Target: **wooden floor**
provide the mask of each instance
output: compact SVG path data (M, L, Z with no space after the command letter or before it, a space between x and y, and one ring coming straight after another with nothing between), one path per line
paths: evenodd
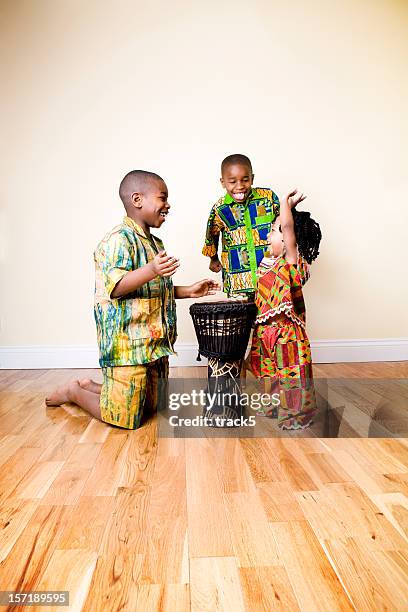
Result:
M155 419L137 431L123 431L94 421L72 406L46 410L43 401L44 393L69 377L86 376L91 371L0 371L1 392L0 425L0 590L69 590L71 610L107 611L204 610L250 611L293 610L321 611L350 610L408 610L408 444L406 439L276 439L157 439ZM317 376L408 377L408 363L315 366Z

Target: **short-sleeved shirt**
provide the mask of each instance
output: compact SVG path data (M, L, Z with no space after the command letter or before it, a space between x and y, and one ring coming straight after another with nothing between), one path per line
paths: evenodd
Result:
M221 233L222 241L221 262L223 270L223 289L229 295L251 293L255 291L256 283L256 271L268 247L267 237L274 220L279 213L279 200L276 194L269 188L252 188L251 194L244 203L237 203L228 193L217 201L212 208L208 220L204 247L202 251L203 255L211 257L217 254L219 234Z
M141 227L126 215L122 223L109 232L98 245L94 253L95 269L95 291L94 314L96 323L101 367L133 365L145 364L174 353L173 346L177 336L176 327L176 311L172 278L158 276L124 297L112 298L112 292L117 284L127 272L137 269L152 261L158 252L164 250L162 241L153 235L147 236Z

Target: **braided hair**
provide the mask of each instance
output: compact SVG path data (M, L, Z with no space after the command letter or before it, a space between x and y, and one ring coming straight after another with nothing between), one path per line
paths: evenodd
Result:
M299 254L310 264L316 259L319 253L319 247L322 236L319 224L311 218L310 213L305 211L298 211L294 208L292 211L294 222L294 228Z

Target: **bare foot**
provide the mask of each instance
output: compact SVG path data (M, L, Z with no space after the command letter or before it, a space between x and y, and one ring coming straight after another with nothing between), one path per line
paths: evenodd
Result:
M46 397L45 402L48 407L56 406L60 406L65 403L71 401L70 396L72 390L79 387L79 380L73 380L67 384L59 386L56 390Z
M102 385L88 378L83 378L78 381L81 388L92 392L100 394Z

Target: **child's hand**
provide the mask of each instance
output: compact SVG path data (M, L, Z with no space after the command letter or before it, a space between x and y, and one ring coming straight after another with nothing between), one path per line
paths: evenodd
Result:
M219 256L216 256L211 258L209 268L211 271L217 273L221 271L222 267L221 263L218 257Z
M167 255L164 250L156 255L151 263L153 270L155 274L164 277L168 277L173 275L176 271L180 264L178 259Z
M210 279L204 279L193 284L189 287L190 293L189 297L193 298L197 298L209 295L214 295L218 290L219 292L221 288L220 284Z
M286 196L285 201L288 205L291 210L295 207L307 197L307 196L303 195L303 193L297 196L295 195L299 192L295 189Z

